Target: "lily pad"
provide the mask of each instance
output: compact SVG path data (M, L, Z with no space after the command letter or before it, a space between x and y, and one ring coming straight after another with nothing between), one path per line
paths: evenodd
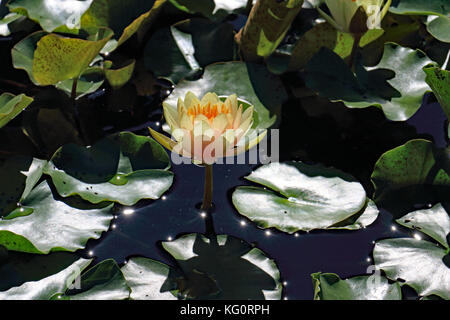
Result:
M61 26L65 26L69 29L80 28L80 21L81 17L88 9L90 7L93 0L31 0L10 0L8 6L12 12L26 13L29 18L39 23L45 31L50 32Z
M81 76L108 41L113 35L111 29L101 28L99 29L92 29L88 31L87 40L81 39L64 37L54 34L45 35L37 42L37 46L33 56L32 71L34 79L41 85L52 85L64 80L77 78Z
M422 69L426 66L434 64L422 51L409 49L393 43L385 43L383 56L379 64L373 67L364 67L358 61L355 75L350 68L337 54L326 48L322 48L309 62L306 68L305 80L308 87L316 91L322 96L334 101L342 101L348 108L365 108L371 106L376 106L381 108L389 120L398 121L405 121L415 114L422 104L423 95L430 90L425 80L425 74ZM322 61L327 61L326 65Z
M433 17L433 19L429 19L427 23L427 31L434 37L440 41L450 43L450 36L449 32L450 28L450 16L435 16L437 17Z
M438 149L429 141L417 139L419 140L412 140L403 145L389 151L382 155L375 165L371 178L375 187L375 201L388 208L392 207L395 211L399 210L403 212L402 208L397 208L413 201L417 203L428 203L448 199L448 193L450 189L450 172L448 151L444 150Z
M10 121L12 120L24 110L27 106L33 102L33 98L29 97L24 94L22 94L15 96L9 93L4 93L0 95L0 129L4 126Z
M128 299L130 294L130 290L123 274L116 262L112 258L101 262L85 272L81 276L71 287L64 291L53 296L52 299L75 300L121 300Z
M192 14L201 14L206 17L212 19L223 19L228 15L234 13L244 13L247 6L248 0L169 0L175 7L185 12Z
M71 265L63 270L53 275L38 281L27 282L18 287L14 287L6 291L0 293L0 300L50 300L54 295L65 291L87 266L91 263L92 259L79 259Z
M438 100L446 115L450 121L450 71L444 70L437 67L431 68L424 68L426 75L426 81L430 86Z
M426 240L406 238L390 239L378 241L375 246L373 254L375 263L377 268L381 269L386 273L387 277L394 280L401 279L409 286L415 289L419 295L424 296L435 295L445 299L450 299L450 268L448 260L449 251L449 243L442 237L450 233L450 219L449 215L441 205L437 205L429 210L420 210L411 213L397 221L407 227L421 230L440 243L442 247Z
M98 27L108 27L114 31L114 37L107 46L108 49L104 52L111 52L127 40L143 26L153 19L158 13L165 0L130 0L126 1L116 0L94 0L88 11L81 17L81 24L83 28Z
M98 67L88 67L78 79L77 81L76 94L77 99L96 91L101 87L104 82L104 73L102 68ZM69 78L68 80L64 80L55 84L55 87L63 91L70 97L72 92L73 80Z
M313 281L314 291L314 299L317 300L401 300L402 297L400 285L397 283L389 284L387 279L377 274L353 277L345 280L340 279L338 275L331 273L322 273L318 272L311 275Z
M195 75L201 71L203 67L215 62L221 62L233 60L234 52L234 41L233 26L228 23L217 23L201 18L195 18L180 22L169 27L158 30L154 33L147 43L144 53L144 60L146 68L154 73L155 76L166 78L176 83L183 78L189 77Z
M21 202L21 206L11 212L8 216L14 218L0 220L0 244L9 250L33 253L38 253L45 254L51 251L73 251L84 248L86 242L90 239L98 239L103 231L108 231L110 222L113 217L110 211L111 205L106 207L84 210L70 206L66 203L55 199L53 194L47 182L45 180L31 191L29 195Z
M17 203L27 197L31 190L38 181L42 175L43 169L47 161L25 156L14 156L0 162L0 174L3 181L7 181L9 182L0 184L0 217L5 216L17 207Z
M116 135L105 138L89 148L71 144L61 147L54 155L45 169L45 173L51 176L53 182L60 195L64 197L77 195L93 203L99 203L105 201L112 201L131 206L141 199L158 199L171 186L173 179L173 174L166 170L170 167L169 157L162 147L151 138L142 136L137 136L127 131Z
M9 25L23 18L23 16L17 13L10 13L0 19L0 36L7 36L11 34L11 31Z
M165 292L162 291L164 283L167 281L171 268L165 264L143 257L132 257L121 269L131 290L130 298L134 300L176 300L176 297L172 293L167 291Z
M0 293L0 298L3 300L105 300L120 300L128 298L130 290L119 267L113 259L103 261L85 272L81 273L91 264L92 259L79 259L71 265L63 270L53 275L37 281L27 282L18 287L14 287L6 291Z
M416 0L395 0L391 5L389 11L396 14L413 15L447 15L450 10L450 3L446 0L432 0L428 1Z
M239 62L228 62L213 64L206 67L203 76L198 80L192 81L186 80L180 81L169 97L164 102L176 110L178 97L184 97L189 90L200 97L204 96L207 92L215 92L221 96L225 96L235 94L241 99L247 101L255 107L255 114L256 118L254 122L253 128L265 129L275 124L277 116L280 112L282 104L287 100L287 94L279 78L269 72L265 67L255 64Z
M210 239L200 234L189 234L172 241L162 243L163 248L175 258L181 271L181 275L169 277L173 285L171 289L169 282L165 287L177 293L179 298L186 299L241 299L252 300L271 299L280 300L282 288L280 281L280 275L275 262L267 257L262 251L239 239L225 235L218 235Z
M105 76L109 83L114 89L118 89L125 85L131 78L132 77L135 66L135 60L133 60L126 64L126 65L116 69L109 68L105 68L104 72Z
M369 217L369 222L374 220L373 217L378 214L378 210L374 208L372 202L367 210L366 193L362 185L351 176L333 168L328 168L318 165L309 165L299 162L288 162L286 163L272 163L258 168L245 178L267 187L271 190L265 188L249 186L238 187L233 193L232 200L239 213L253 221L263 228L274 227L284 232L293 233L299 230L307 231L315 229L323 229L333 227L346 227L345 224L349 224L348 230L364 226L346 220L356 215L365 220L364 210ZM344 221L344 225L339 224Z

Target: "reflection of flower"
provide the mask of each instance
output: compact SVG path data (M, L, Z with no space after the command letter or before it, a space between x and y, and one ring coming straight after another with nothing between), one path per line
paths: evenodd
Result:
M207 164L213 164L217 158L239 154L257 144L265 136L265 131L252 139L248 139L250 128L253 123L253 106L248 106L245 110L242 104L238 105L238 100L235 94L228 96L224 102L214 93L208 93L200 100L191 92L187 92L184 101L179 97L177 110L166 103L163 104L165 118L171 129L173 140L151 129L151 134L157 141L170 150L184 156L191 158L194 163Z
M364 33L370 29L380 29L381 21L386 14L390 6L392 0L324 0L331 14L331 17L319 8L318 9L322 16L331 24L336 28L344 32L353 33Z

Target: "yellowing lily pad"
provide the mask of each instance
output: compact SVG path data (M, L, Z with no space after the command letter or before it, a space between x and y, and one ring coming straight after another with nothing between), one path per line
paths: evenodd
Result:
M245 178L268 188L248 186L237 187L232 196L233 203L239 213L245 216L263 228L273 227L284 232L293 233L299 230L307 231L315 229L339 228L346 229L358 229L372 223L378 215L378 210L372 201L368 202L364 188L351 176L335 169L309 165L299 162L289 162L285 163L273 163L260 167Z
M114 89L118 89L120 88L128 82L131 78L132 77L135 66L135 60L133 60L124 66L117 69L107 68L105 68L104 73L105 71L105 76L109 83Z
M24 110L27 106L33 102L33 98L29 97L24 94L22 94L15 96L9 93L4 93L0 95L0 129L4 126L10 121L12 120Z
M87 38L87 40L75 38L70 38L64 37L54 34L45 35L37 42L37 46L33 58L32 71L34 79L41 85L52 85L64 80L78 78L87 69L89 65L105 45L112 35L112 31L109 29L104 29L90 30L91 34Z
M105 138L89 148L71 144L61 147L54 155L45 169L45 173L50 175L55 186L61 196L66 197L76 194L93 203L99 203L105 201L112 201L131 206L141 199L158 199L171 186L173 179L173 174L167 170L170 165L168 156L162 147L151 138L138 136L128 132L124 132L113 136Z

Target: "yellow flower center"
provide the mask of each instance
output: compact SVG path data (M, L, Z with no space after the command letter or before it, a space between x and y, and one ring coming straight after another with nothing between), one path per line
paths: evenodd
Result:
M205 116L206 117L210 120L215 118L218 114L222 113L223 114L227 114L231 112L230 108L227 108L224 103L215 104L211 106L211 105L210 101L208 104L204 106L200 106L200 104L195 105L188 108L187 113L190 116L195 117L200 114Z

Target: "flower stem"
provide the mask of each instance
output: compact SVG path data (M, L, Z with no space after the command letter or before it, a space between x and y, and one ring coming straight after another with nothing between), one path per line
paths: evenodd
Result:
M205 174L204 193L203 200L202 204L201 209L206 211L208 212L210 211L212 207L213 187L213 172L212 165L210 164L206 164L205 167Z
M77 105L76 100L76 92L77 88L78 78L74 78L73 81L71 92L71 98L73 105L73 114L75 122L76 128L78 130L81 140L87 145L87 141L84 134L80 119Z

